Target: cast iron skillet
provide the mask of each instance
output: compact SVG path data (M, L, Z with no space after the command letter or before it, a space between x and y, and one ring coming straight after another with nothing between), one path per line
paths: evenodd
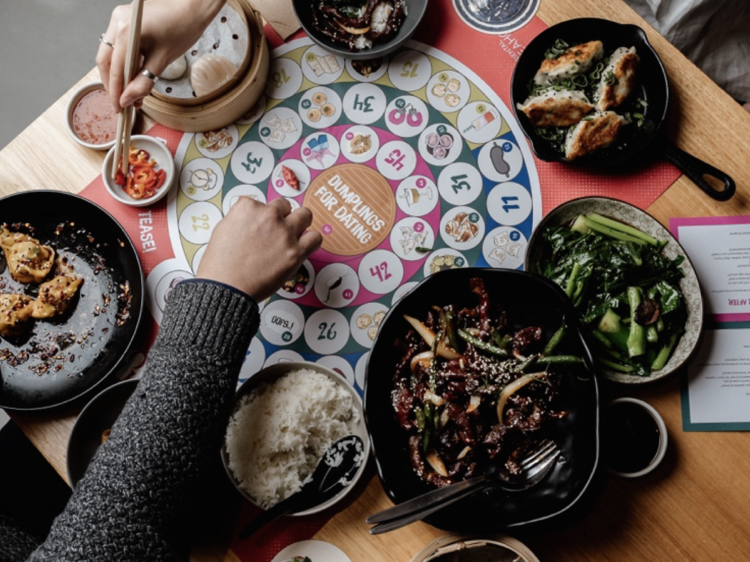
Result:
M0 224L7 223L12 230L33 229L30 234L66 258L84 280L76 299L64 316L51 320L37 320L24 335L7 339L0 337L0 407L12 410L39 410L54 407L75 399L99 384L123 363L138 328L143 308L143 274L134 246L124 230L115 219L100 207L76 195L52 191L28 191L0 199ZM6 265L4 254L0 251L0 291L7 293L24 293L35 298L38 288L37 284L21 284L12 279ZM123 288L127 282L130 302Z
M544 161L556 161L588 168L615 168L628 164L650 153L661 153L712 198L721 201L729 200L736 191L735 182L727 174L679 149L667 139L664 129L669 101L669 85L666 71L658 55L650 44L644 31L637 26L620 24L608 20L592 18L570 20L550 27L533 39L520 56L514 71L511 88L513 110L531 144L535 155ZM516 104L524 102L528 96L528 86L544 59L544 53L559 37L571 46L593 40L603 41L606 56L619 47L635 47L640 60L639 72L640 84L630 99L639 97L647 102L644 124L639 128L632 124L627 126L616 143L609 147L582 158L570 161L534 132L534 128L524 113L517 109ZM712 176L723 183L725 189L718 191L705 180L703 176Z
M470 278L481 277L484 281L492 302L507 312L510 325L515 329L532 325L542 326L546 339L558 329L564 318L569 328L565 351L584 357L586 365L565 373L561 392L568 415L550 426L552 437L561 448L565 461L557 464L547 478L535 487L523 492L509 494L496 488L470 496L431 516L425 520L440 529L463 533L496 532L506 528L530 525L552 524L571 513L589 487L599 462L599 422L598 389L588 349L578 328L576 312L563 292L554 284L541 277L521 271L479 268L465 268L442 271L423 280L394 306L383 321L368 361L364 395L365 417L382 486L393 502L397 504L428 491L430 487L415 475L411 464L406 435L397 423L391 401L393 373L403 353L393 345L395 340L404 336L410 328L403 316L410 315L423 320L433 305L476 306L476 298L469 286Z

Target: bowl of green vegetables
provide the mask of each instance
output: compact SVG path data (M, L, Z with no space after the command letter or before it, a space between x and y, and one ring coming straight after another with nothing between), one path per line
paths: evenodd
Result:
M531 237L525 259L525 269L550 278L565 291L579 313L583 330L592 351L598 371L607 379L626 384L642 384L664 379L686 364L696 349L702 330L704 311L699 282L693 266L684 250L668 230L649 214L625 202L605 197L586 197L567 202L552 210L541 222Z

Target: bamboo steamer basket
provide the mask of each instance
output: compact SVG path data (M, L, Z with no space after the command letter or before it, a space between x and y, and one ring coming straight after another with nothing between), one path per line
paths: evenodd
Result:
M450 534L439 538L430 543L412 558L411 562L428 562L435 561L454 552L456 559L461 553L461 560L471 560L470 551L484 547L502 547L506 553L516 554L518 562L539 562L538 558L522 543L514 538L503 535L493 535L489 538L482 539L454 534ZM476 562L481 562L494 559L487 558L486 549L481 555L477 552Z
M250 61L254 54L252 39L246 14L244 9L238 0L227 0L227 6L232 9L237 13L244 28L248 30L248 39L247 48L241 61L232 61L239 62L234 73L229 80L217 89L205 95L197 97L176 97L159 91L160 84L155 86L150 95L161 101L176 105L185 106L195 106L205 104L217 98L234 86L246 72ZM190 70L188 67L187 73L189 76Z
M247 0L237 0L247 19L250 36L251 59L247 70L234 87L208 102L200 105L188 107L163 101L151 95L145 97L142 109L143 113L158 123L175 130L186 132L203 132L222 128L235 122L248 112L262 96L267 84L270 61L270 55L263 28L262 16L252 8Z

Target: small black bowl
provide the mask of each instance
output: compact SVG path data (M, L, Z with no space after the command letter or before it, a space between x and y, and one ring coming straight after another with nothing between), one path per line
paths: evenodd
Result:
M335 43L315 29L312 24L312 12L315 2L308 0L293 0L292 4L299 23L308 36L317 44L326 50L345 58L364 60L375 59L389 54L405 44L415 31L426 11L429 0L407 0L407 13L403 23L395 35L383 42L373 44L372 48L354 52L350 51L345 45Z
M644 31L638 26L621 24L602 19L583 18L562 22L547 29L534 38L524 50L516 64L511 84L512 105L517 119L530 142L535 155L546 161L556 161L583 167L618 166L643 151L654 141L666 118L669 99L669 87L666 71L660 59L650 44ZM554 44L556 39L560 39L572 46L594 40L602 41L606 57L619 47L635 47L640 60L638 69L639 87L631 96L631 101L639 97L648 103L643 126L639 128L634 125L626 126L618 140L609 147L575 160L568 160L547 141L539 136L525 114L518 109L517 104L522 104L528 98L528 87L545 58L545 52Z
M79 415L69 438L67 450L66 461L68 480L71 487L75 487L85 473L96 452L101 445L103 432L112 428L128 400L135 390L140 380L136 379L130 379L115 384L107 388L95 396L84 408Z
M422 320L432 305L476 306L476 297L469 288L471 278L479 277L484 280L491 301L507 312L510 325L515 329L535 325L543 329L545 338L549 338L565 320L569 328L568 351L584 357L585 367L565 377L561 391L567 416L551 427L551 437L561 448L564 462L559 462L540 484L523 492L508 494L497 489L474 495L432 515L425 520L440 529L463 533L497 532L503 529L556 520L577 504L589 486L599 463L599 420L598 387L589 352L578 326L576 313L566 296L557 286L538 276L520 271L482 268L466 268L443 271L428 277L403 297L390 311L382 323L368 362L364 394L365 417L381 482L388 496L397 504L429 491L431 487L418 478L412 468L406 436L397 423L391 401L393 372L403 353L393 345L397 338L403 338L410 327L402 317L407 314Z

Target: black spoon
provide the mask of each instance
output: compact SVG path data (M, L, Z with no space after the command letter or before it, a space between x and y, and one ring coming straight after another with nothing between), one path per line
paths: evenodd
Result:
M247 525L239 534L240 539L246 539L258 531L267 524L292 511L301 511L321 504L338 494L344 488L352 484L354 476L363 463L365 458L362 439L355 435L350 435L335 442L327 449L311 476L299 491L265 511Z

